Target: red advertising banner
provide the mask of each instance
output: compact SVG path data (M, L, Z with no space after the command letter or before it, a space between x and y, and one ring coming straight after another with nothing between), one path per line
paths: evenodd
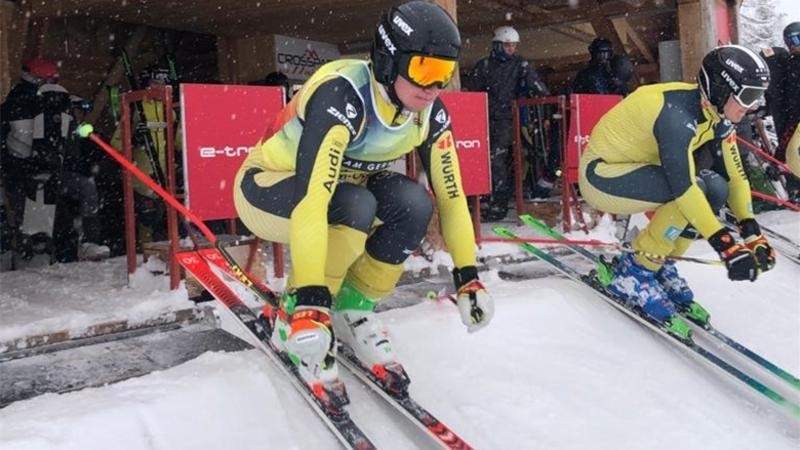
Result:
M284 95L281 87L271 87L232 85L181 84L181 118L183 137L183 152L186 200L185 204L204 220L224 219L238 217L234 207L232 185L236 173L252 147L264 134L284 105Z
M488 102L486 93L480 92L459 92L449 91L442 93L440 97L445 105L451 117L453 133L455 138L464 190L468 196L487 194L491 192L488 120Z
M211 220L233 218L237 216L233 203L232 185L236 172L254 144L262 137L284 104L282 88L234 85L181 84L181 99L186 205L204 220ZM459 92L445 92L441 97L449 112L457 147L464 189L467 195L480 195L491 192L489 153L487 97L485 93Z
M567 182L578 183L578 166L579 158L585 149L589 141L589 135L596 124L605 113L622 100L622 96L616 95L572 94L570 98L570 120L566 146L566 153L564 163L564 173Z

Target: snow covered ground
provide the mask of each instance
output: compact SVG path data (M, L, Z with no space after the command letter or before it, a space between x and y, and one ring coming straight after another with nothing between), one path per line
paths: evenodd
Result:
M189 301L185 289L168 291L169 281L167 277L151 275L150 270L164 272L164 264L154 259L149 259L147 267L136 271L128 287L126 272L125 257L119 257L104 262L64 264L0 273L0 343L28 336L64 331L77 336L89 326L105 322L127 320L129 324L141 323L160 315L193 307L194 303Z
M498 305L493 325L475 334L467 334L451 304L429 302L380 314L393 335L395 347L412 378L412 392L416 398L477 448L618 449L796 449L800 444L800 422L787 417L744 386L650 333L571 281L556 276L516 282L503 281L493 272L483 276ZM101 449L338 448L326 429L272 365L256 350L232 353L208 353L177 367L112 385L59 395L48 394L0 409L0 449ZM800 373L800 267L782 259L776 268L755 282L730 283L720 268L686 263L679 265L718 328L795 374ZM346 377L353 402L350 412L381 448L430 448L430 444L409 439L406 424L396 426L389 413L350 377ZM770 213L758 218L764 223L800 242L800 214ZM67 278L58 282L63 297L77 298L90 287ZM182 302L176 293L150 291L143 294L171 302ZM709 245L700 242L692 248L692 256L714 257ZM115 304L136 290L118 288L106 300ZM517 270L541 270L541 263L532 263ZM601 228L594 237L608 238L611 229Z

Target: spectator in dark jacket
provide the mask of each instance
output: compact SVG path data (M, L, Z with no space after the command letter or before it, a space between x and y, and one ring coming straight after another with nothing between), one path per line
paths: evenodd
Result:
M588 66L579 72L573 81L571 92L578 94L605 94L628 95L627 82L632 75L632 66L629 59L624 56L615 56L610 41L604 38L596 38L591 43L588 49L591 56Z
M800 120L800 22L793 22L785 28L783 34L787 49L779 47L773 47L762 49L761 54L770 69L771 80L765 95L768 113L772 115L778 137L779 143L776 155L781 161L785 161L786 146Z
M83 241L77 249L77 257L88 259L101 259L108 256L109 248L99 244L97 212L99 208L97 190L91 175L83 170L84 165L73 131L76 125L72 112L74 100L63 87L55 83L58 77L57 65L45 60L35 59L25 63L20 83L14 87L0 109L2 116L2 166L3 184L10 208L8 225L4 232L14 237L13 241L19 241L21 237L19 228L23 225L26 197L34 200L40 183L44 183L45 203L59 203L63 199L70 199L78 203L82 226ZM53 236L57 235L68 230L54 229ZM55 239L57 245L65 239Z
M482 211L483 221L499 221L507 215L509 201L513 192L513 173L511 169L512 157L511 149L513 141L513 109L516 98L549 95L549 91L531 65L515 53L520 41L518 32L508 25L495 29L490 56L479 60L471 74L471 88L475 91L483 91L488 92L490 128L490 147L492 178L492 194L488 207Z

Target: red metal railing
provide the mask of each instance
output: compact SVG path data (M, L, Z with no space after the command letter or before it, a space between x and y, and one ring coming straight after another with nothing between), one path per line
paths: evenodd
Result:
M515 202L517 213L522 215L525 202L523 188L524 175L523 171L524 159L522 145L521 131L520 108L527 106L549 105L557 105L557 111L551 120L560 121L561 147L560 151L562 164L566 161L566 144L568 129L567 113L568 109L568 100L565 95L534 98L517 99L513 117L513 129L514 133L513 148ZM563 223L566 231L571 223L571 211L574 197L572 183L564 177L562 185L562 207ZM545 145L549 145L549 139L545 138ZM566 175L562 170L562 177Z
M124 155L127 160L132 161L132 145L133 139L131 115L131 105L146 100L160 102L164 110L166 137L165 143L166 179L167 184L164 188L170 195L175 196L176 188L176 178L174 136L174 115L171 86L153 86L146 89L128 92L122 95L121 100L122 142ZM134 197L132 183L132 175L126 170L123 174L123 184L127 265L129 275L136 271L136 218L134 208ZM168 205L167 210L167 234L170 244L168 261L170 276L170 286L173 290L178 286L181 276L180 267L174 257L178 250L178 239L177 214L175 209Z

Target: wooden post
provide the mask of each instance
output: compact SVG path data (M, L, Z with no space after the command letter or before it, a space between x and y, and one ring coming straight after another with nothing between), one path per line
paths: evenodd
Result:
M687 82L694 82L698 72L704 55L717 45L713 26L714 22L713 9L715 0L679 0L678 7L678 20L679 36L681 47L681 58L683 73L683 80Z
M457 0L435 0L436 5L437 4L447 11L456 23L458 23L457 14ZM459 91L461 87L459 69L457 66L452 79L448 87L448 90ZM462 47L463 45L463 37L462 39Z
M86 116L85 121L94 124L104 111L109 99L106 86L118 84L122 79L124 73L123 64L120 58L117 58L116 62L108 74L105 82L101 83L93 98L93 110ZM139 47L147 31L147 26L138 26L127 42L125 49L130 57L134 58L138 52Z
M19 76L22 60L22 56L28 32L30 17L18 3L2 0L0 4L0 99L4 99L10 90L15 79Z

